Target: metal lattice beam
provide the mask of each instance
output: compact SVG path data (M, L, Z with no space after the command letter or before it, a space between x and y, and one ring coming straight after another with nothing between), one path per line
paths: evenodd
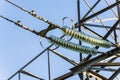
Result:
M116 54L119 54L120 52L120 47L116 48L107 52L104 54L96 57L90 60L80 64L77 66L71 69L70 70L75 74L80 73L87 70L93 65L100 61L112 56Z
M114 47L114 49L109 49L107 52L101 52L101 55L95 55L97 56L92 58L92 55L90 55L86 56L83 60L83 55L84 54L80 53L80 63L75 62L75 60L63 55L59 52L57 50L59 47L53 50L51 48L54 44L51 45L45 49L40 53L36 56L24 66L17 71L16 73L11 76L8 80L11 80L14 76L18 74L18 79L20 80L20 73L30 76L37 79L43 80L45 80L24 70L23 69L27 67L29 65L35 60L39 57L45 52L48 51L47 60L48 58L48 79L51 80L51 70L50 56L49 51L50 51L60 57L64 60L73 65L74 67L70 69L70 72L68 72L54 79L55 80L64 80L73 76L77 74L81 80L83 80L85 75L86 80L88 79L88 75L89 73L89 78L91 78L93 77L100 80L113 80L120 72L120 68L118 69L106 68L112 66L120 66L120 62L112 62L115 61L119 56L120 58L120 51L119 40L117 30L120 30L119 23L120 25L120 0L116 0L115 3L111 4L106 0L105 1L107 5L108 6L101 10L100 10L97 12L96 13L93 9L99 4L101 0L97 0L93 5L94 6L89 6L89 3L85 0L83 1L86 1L86 4L89 8L89 10L85 13L83 17L81 17L80 2L80 0L77 0L78 21L75 25L75 28L78 28L78 31L82 32L81 31L83 27L85 29L104 40L106 40L112 43L112 48ZM57 28L61 29L60 28L62 27L58 25L46 19L45 19L37 14L36 14L34 10L30 11L27 10L15 4L8 0L4 0L11 4L25 12L26 12L36 18L43 21L49 25L47 28L38 32L29 28L30 27L25 26L20 23L20 21L16 22L5 17L0 15L1 18L3 18L8 21L13 23L18 26L35 34L39 36L41 36L47 39L46 36L48 32L56 29ZM115 18L100 19L98 16L109 10L111 10L115 17ZM96 31L92 30L91 27L93 27L107 29L107 31L105 35L103 36ZM108 79L101 74L97 73L101 71L105 71L114 72ZM108 26L103 23L105 21L111 21L109 20L116 21L112 26ZM115 6L117 9L117 14L113 9ZM113 38L114 39L113 43L112 40L109 40L109 36ZM99 49L99 46L94 46L93 48ZM95 18L96 16L97 20L92 20L90 19ZM82 43L83 42L79 41L79 45L82 45ZM97 24L95 23L101 23L101 25ZM64 37L65 35L61 36ZM92 13L92 14L89 13L93 12ZM90 15L90 16L87 15L91 14ZM70 41L72 39L71 37ZM96 24L93 24L94 23ZM107 62L104 62L105 61Z

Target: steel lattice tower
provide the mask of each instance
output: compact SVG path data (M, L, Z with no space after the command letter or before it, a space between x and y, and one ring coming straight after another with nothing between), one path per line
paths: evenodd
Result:
M76 0L77 10L78 16L78 22L75 23L75 27L77 31L87 33L85 34L90 34L90 35L101 39L104 40L110 41L112 43L112 47L110 48L102 48L99 46L91 45L87 44L82 41L78 40L77 43L82 46L85 45L86 45L98 50L100 52L99 53L95 55L89 54L85 54L81 52L77 54L79 54L79 58L78 62L72 58L64 54L68 52L66 51L73 53L69 55L76 54L76 52L65 49L58 46L56 47L54 44L48 43L52 45L49 46L44 48L44 50L39 53L39 54L26 64L8 79L8 80L12 80L15 76L18 76L16 80L22 80L21 77L22 76L26 75L32 77L33 79L40 80L46 80L45 78L40 76L36 76L36 74L34 74L26 70L27 67L33 62L42 56L42 55L47 53L47 63L49 63L45 65L49 68L46 69L48 73L48 78L47 80L68 80L77 75L80 80L119 80L118 75L119 77L120 69L120 58L119 60L120 54L120 44L119 46L120 37L119 33L120 27L120 0L114 0L114 3L110 3L110 0L95 0L95 2L91 5L89 0ZM33 33L37 35L37 36L41 36L46 39L48 34L46 33L54 31L59 28L61 28L62 27L58 25L48 20L47 20L36 14L34 10L30 11L27 10L8 0L4 0L7 2L11 4L38 19L43 21L49 25L48 27L38 32L35 30L30 29L30 28L23 25L18 21L16 22L12 20L0 15L0 17L5 19L13 23L15 23L15 25L20 27ZM57 56L55 58L62 59L68 63L68 64L65 65L61 65L62 67L66 67L66 65L71 64L73 67L67 69L65 73L56 77L52 78L50 77L54 74L50 74L52 73L51 66L53 65L55 66L53 62L51 62L51 53ZM88 9L89 10L85 12L87 13L82 13L81 8L83 7L80 7L83 2ZM77 41L72 38L74 37L68 37L68 41L75 42ZM101 2L107 3L106 4L106 6L101 9ZM66 39L66 36L61 34L59 38ZM97 31L99 30L103 30L104 31L104 35L102 31ZM107 15L108 13L108 12L112 15ZM111 74L109 75L105 76L107 75L105 74ZM63 51L62 53L61 48ZM64 20L66 18L65 16ZM100 17L103 16L102 18Z

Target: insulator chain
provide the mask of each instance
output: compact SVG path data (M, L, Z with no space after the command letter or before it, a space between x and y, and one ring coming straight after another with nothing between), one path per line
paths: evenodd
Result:
M65 28L62 28L62 32L63 31L65 35L68 35L80 40L91 44L103 47L108 48L110 48L112 44L111 42L97 38L89 35L82 32L79 32L75 30L71 29L67 27L63 27Z
M98 53L98 51L96 49L85 46L82 46L78 44L72 43L74 42L69 42L63 39L57 38L59 37L51 36L46 39L50 40L50 42L60 46L64 48L65 48L75 51L85 53L94 55Z

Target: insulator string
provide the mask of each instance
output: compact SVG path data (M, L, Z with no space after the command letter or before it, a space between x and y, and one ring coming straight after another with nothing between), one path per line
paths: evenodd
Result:
M81 46L77 44L67 41L63 39L57 38L59 37L51 36L49 37L45 36L41 36L49 40L53 43L59 46L61 46L68 49L79 52L91 54L93 55L94 54L100 53L102 52L98 52L96 49L84 46ZM89 40L86 36L85 38L86 34L82 33L80 35L80 32L78 32L72 29L63 27L64 28L59 28L64 31L65 31L68 36L69 33L71 37L72 36L76 38L82 37L81 38L89 41ZM20 21L18 21L16 22L5 17L0 15L0 17L6 20L11 22L20 27L33 33L40 36L42 35L38 34L40 33L36 31L31 29L28 27L21 24ZM92 40L90 36L89 38L91 39L90 43L91 41L95 42L93 39ZM105 43L104 45L106 46ZM107 46L108 48L108 45Z
M71 29L67 27L63 27L65 28L62 28L62 32L63 31L65 35L68 35L80 40L91 44L103 47L108 48L110 48L112 45L112 43L108 41L104 40L94 37L93 37L82 32L79 32L75 30Z
M69 17L64 17L63 19L62 17L63 27L65 26L64 20L65 22L65 19L69 19L72 25L72 29L75 29L75 24L73 20L74 19L72 19ZM69 41L73 38L72 35L70 39L67 40ZM62 29L61 27L60 29Z
M96 49L85 46L82 46L78 44L72 43L74 42L69 42L63 39L57 38L59 37L51 36L49 37L45 37L49 40L51 41L49 42L56 44L54 45L58 45L64 48L65 48L78 52L87 53L85 54L90 54L94 55L98 53L98 51Z
M36 14L34 10L31 11L26 10L25 8L23 8L8 0L4 0L13 5L16 7L28 13L33 16L36 17L38 19L44 21L44 22L52 25L56 28L53 29L58 28L61 29L62 27L56 24L55 24L48 20L40 16L38 14ZM90 42L91 43L95 45L102 46L103 47L109 48L111 45L109 45L109 43L107 45L103 45L104 43L102 43L102 41L100 41L101 42L101 44L99 44L97 42L100 42L96 40L96 41L94 42L91 40L92 42ZM87 41L89 43L89 41ZM107 43L108 41L106 42ZM113 46L113 43L112 46ZM83 41L85 41L83 40ZM94 40L94 39L93 40ZM103 41L104 42L104 41ZM102 44L102 45L101 44ZM108 45L109 45L109 46Z
M88 35L82 32L79 32L75 30L65 27L61 28L60 29L65 33L63 34L68 35L81 40L86 42L92 44L103 47L107 48L111 47L112 43L108 42L109 41L99 39ZM18 21L16 22L5 17L0 15L0 17L15 24L16 25L24 29L36 34L37 35L39 35L37 31L36 33L36 31L31 29L28 27L21 24L20 21Z

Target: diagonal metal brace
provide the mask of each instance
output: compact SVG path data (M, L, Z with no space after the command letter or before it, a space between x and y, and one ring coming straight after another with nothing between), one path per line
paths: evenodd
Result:
M113 80L120 72L120 67L109 79L109 80Z
M80 73L81 73L85 71L86 71L91 68L91 66L95 64L100 61L112 56L117 54L120 53L120 47L118 47L116 48L111 50L107 52L106 53L96 57L90 60L83 63L81 63L77 66L70 69L74 74L74 75Z
M80 21L82 23L98 15L114 7L120 4L120 1L119 1L115 3L99 11L87 17ZM76 24L78 24L77 22Z
M37 77L37 76L30 73L24 70L21 70L20 73L33 77L40 80L44 80L44 79Z

